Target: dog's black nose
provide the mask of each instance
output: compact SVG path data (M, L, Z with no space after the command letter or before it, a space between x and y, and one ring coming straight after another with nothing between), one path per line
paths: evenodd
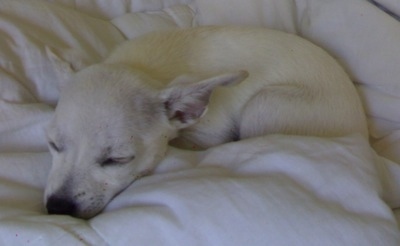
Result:
M68 199L60 197L53 195L48 198L46 206L48 213L51 214L71 215L75 213L77 207L75 203L72 201Z

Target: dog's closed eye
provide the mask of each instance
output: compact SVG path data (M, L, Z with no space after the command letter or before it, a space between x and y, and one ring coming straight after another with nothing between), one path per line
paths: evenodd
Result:
M62 151L62 148L58 145L53 142L54 141L49 141L48 143L51 149L59 153L60 152Z
M120 165L128 163L134 160L135 156L130 156L128 157L112 157L106 158L100 162L100 164L102 167L116 165Z

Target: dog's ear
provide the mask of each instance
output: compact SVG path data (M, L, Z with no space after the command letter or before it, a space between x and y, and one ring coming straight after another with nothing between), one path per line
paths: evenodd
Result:
M233 85L241 82L248 77L248 71L237 71L234 72L223 74L203 80L193 82L193 77L187 76L183 76L179 77L172 82L169 87L161 92L161 98L164 103L167 115L172 125L179 129L187 127L197 122L206 112L209 99L214 88L218 86L224 86Z
M60 89L70 82L71 78L75 73L92 64L96 62L92 57L78 50L72 49L57 49L47 46L46 45L45 50L46 54L49 61L52 65L56 74L57 79L58 83Z
M57 77L57 80L59 89L61 89L66 84L69 82L72 76L75 72L71 64L71 63L68 62L62 59L56 50L50 47L46 47L46 53L49 60L52 64Z

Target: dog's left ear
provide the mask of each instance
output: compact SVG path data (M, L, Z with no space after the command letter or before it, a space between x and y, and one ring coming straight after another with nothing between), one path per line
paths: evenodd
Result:
M197 122L206 112L209 99L214 88L218 86L225 86L237 84L241 82L248 77L248 71L237 71L234 72L223 74L203 80L192 82L193 78L186 76L181 76L174 80L168 88L161 92L161 98L164 102L167 115L172 125L179 129L187 127Z
M47 46L46 45L45 50L46 54L49 61L52 64L57 77L59 89L60 89L69 83L73 75L77 72L83 69L96 62L95 58L83 52L73 49L57 49Z

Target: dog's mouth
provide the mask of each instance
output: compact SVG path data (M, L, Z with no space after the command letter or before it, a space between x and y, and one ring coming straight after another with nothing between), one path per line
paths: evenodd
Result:
M151 175L154 171L151 169L147 169L134 176L135 177L130 184L129 184L123 189L118 192L106 202L103 194L87 197L84 199L88 201L88 206L84 207L78 202L76 200L84 198L87 193L84 192L71 196L77 198L75 199L54 194L54 195L49 196L46 203L46 207L48 214L57 215L67 215L78 218L85 219L89 219L94 217L103 211L106 206L117 196L129 187L133 183L143 177ZM105 193L106 186L103 191Z
M145 177L153 174L154 172L154 170L152 169L145 169L145 170L141 172L137 175L135 176L133 181L132 182L132 183L143 177Z
M107 203L104 207L110 202L117 196L123 192L127 189L135 182L140 179L144 177L149 176L152 174L153 174L154 170L152 169L147 169L134 176L134 178L131 183L130 183L124 188L115 194Z
M136 181L142 178L150 175L153 174L154 170L152 169L147 169L134 176L134 178L130 184L125 187L125 188L118 192L107 202L99 209L95 209L93 210L97 210L93 215L89 216L77 216L83 219L88 219L92 218L97 215L101 213L104 208L116 197L124 191L131 185Z

